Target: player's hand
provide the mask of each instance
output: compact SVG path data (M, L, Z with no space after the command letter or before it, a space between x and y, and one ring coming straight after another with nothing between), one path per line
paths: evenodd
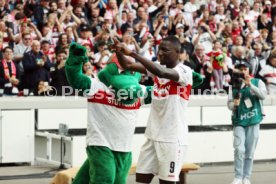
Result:
M120 52L124 54L125 55L131 55L132 51L126 47L123 43L119 42L116 38L113 38L114 43L114 47L116 50L116 52Z

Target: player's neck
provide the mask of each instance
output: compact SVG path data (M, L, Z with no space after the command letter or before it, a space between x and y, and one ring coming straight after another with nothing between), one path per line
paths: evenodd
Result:
M177 62L173 63L169 63L165 66L168 68L174 68L180 63L179 59Z

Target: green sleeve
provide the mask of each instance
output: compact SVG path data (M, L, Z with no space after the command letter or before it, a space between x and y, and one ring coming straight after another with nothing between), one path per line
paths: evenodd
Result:
M67 79L69 83L73 88L78 89L83 91L91 88L91 79L87 76L82 73L82 69L83 63L88 62L88 60L87 56L82 55L80 56L73 54L73 52L71 52L72 48L71 49L72 45L70 47L70 53L65 64L65 70ZM77 43L76 46L74 47L78 47Z
M193 77L193 83L192 88L195 88L199 86L203 83L203 78L200 74L193 71L192 75Z
M150 104L152 102L152 98L153 86L146 86L146 92L144 102L146 104Z

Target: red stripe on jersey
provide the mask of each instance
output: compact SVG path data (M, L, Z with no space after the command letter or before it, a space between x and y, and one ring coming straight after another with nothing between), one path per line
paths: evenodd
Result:
M154 83L154 96L157 97L161 97L163 98L168 96L169 95L178 95L182 98L186 100L188 100L191 92L192 86L192 85L188 84L190 85L183 86L176 82L172 80L164 84L161 84L159 79L156 77L155 76Z
M265 77L276 77L276 73L270 73L265 75L263 76Z
M135 103L131 104L124 104L115 99L115 95L111 93L108 93L104 91L100 90L92 96L87 99L89 103L97 103L111 106L122 109L131 110L139 109L141 105L140 99L138 99Z

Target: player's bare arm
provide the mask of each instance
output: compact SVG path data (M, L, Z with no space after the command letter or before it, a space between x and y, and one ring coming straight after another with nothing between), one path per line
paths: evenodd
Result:
M171 69L175 66L168 66L166 63L167 68L159 64L153 62L134 52L129 49L123 44L116 40L115 41L116 53L119 61L123 68L130 70L138 71L142 73L146 73L146 69L147 70L156 76L160 78L165 78L177 81L179 80L179 74L173 69ZM139 62L140 63L134 63L128 60L124 55L130 56L134 58L135 60ZM160 50L158 51L168 55L170 51L171 53L171 49L165 48L161 51Z

